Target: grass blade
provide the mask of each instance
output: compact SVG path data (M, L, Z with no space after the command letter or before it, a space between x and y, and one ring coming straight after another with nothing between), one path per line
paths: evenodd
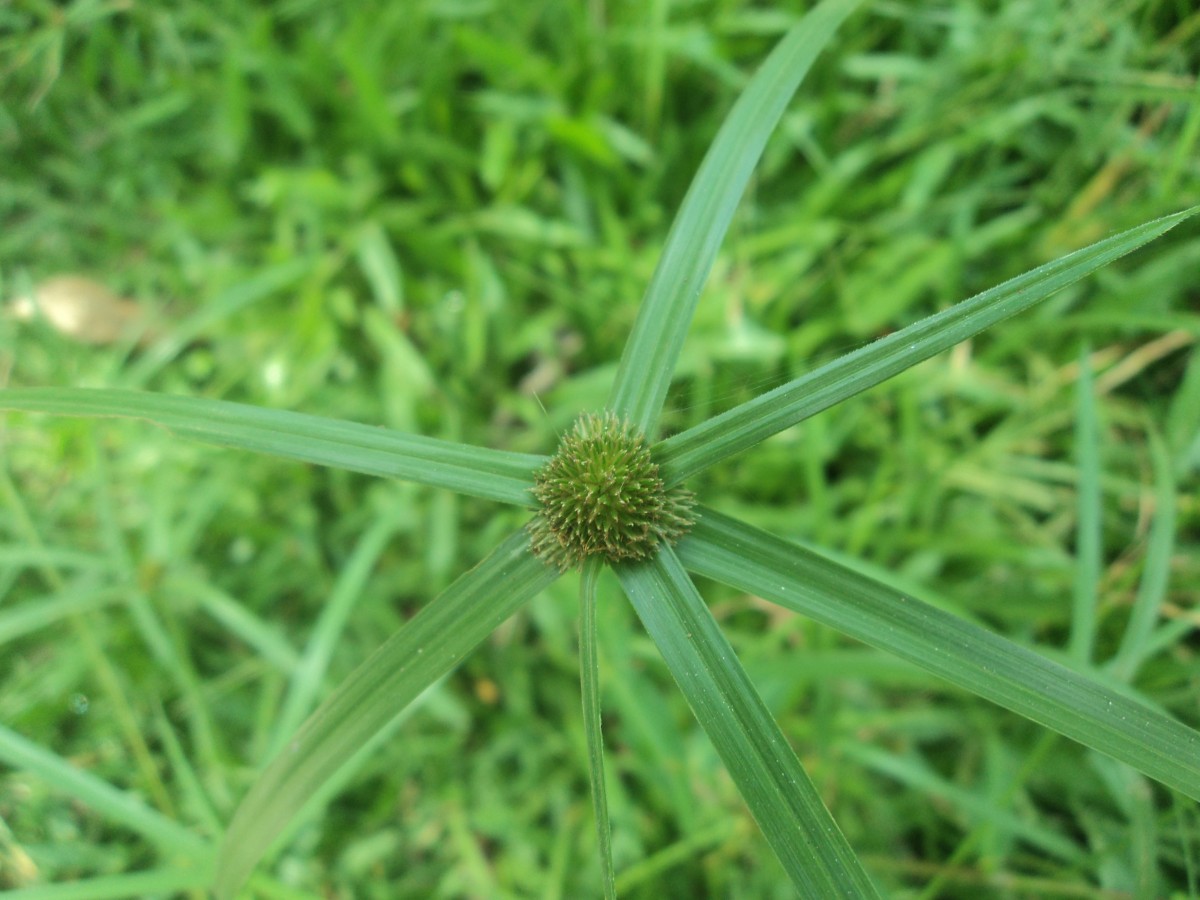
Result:
M308 797L337 772L353 753L396 716L429 685L452 669L523 603L557 578L558 572L529 554L527 535L522 531L511 536L482 562L459 579L378 649L315 711L280 755L266 768L237 809L225 835L218 860L216 891L219 897L233 897L260 858Z
M1152 634L1170 581L1171 558L1175 547L1176 489L1170 457L1164 442L1157 434L1151 433L1150 443L1156 476L1154 517L1149 533L1144 569L1128 623L1112 665L1113 673L1123 681L1132 680L1141 663L1149 654Z
M217 622L231 635L253 648L262 659L286 675L290 675L299 663L299 655L276 625L257 616L236 599L202 580L188 575L168 575L164 583L165 590L175 597L190 597L206 614Z
M368 425L217 400L119 390L56 388L26 388L0 391L0 409L61 415L127 418L147 421L181 436L213 444L369 474L418 482L480 497L531 507L532 472L546 461L542 457L468 446Z
M124 598L120 590L107 585L95 586L82 579L76 579L60 590L20 605L0 611L0 646L39 629L53 625L67 618L80 615L104 606L121 602Z
M616 900L615 881L611 844L611 826L609 818L605 776L599 669L597 646L596 597L598 576L602 565L596 556L584 563L580 588L580 661L583 716L588 752L590 786L596 822L603 891L605 900Z
M313 271L312 259L301 257L269 267L211 297L192 314L171 324L162 336L150 344L120 375L122 387L140 388L180 354L189 342L203 337L216 325L250 306L286 289Z
M174 868L103 876L60 884L39 885L5 892L9 900L119 900L123 898L142 898L158 896L187 896L191 893L203 891L212 875L204 869Z
M696 303L739 201L769 136L812 63L858 0L827 0L809 13L780 41L737 100L705 157L676 216L622 356L607 407L620 416L628 419L644 433L650 433L661 409Z
M690 570L778 603L859 640L903 658L961 687L1127 764L1194 799L1200 800L1200 734L1157 710L996 635L928 605L800 547L706 508L693 530L678 546L679 555Z
M845 757L923 796L930 804L952 811L954 817L993 829L1007 836L1021 840L1042 853L1079 865L1084 863L1088 853L1080 845L1051 826L1041 824L1002 806L995 805L993 798L955 783L954 778L945 778L916 753L882 748L855 742L839 748Z
M846 355L822 367L658 444L654 451L665 481L669 487L712 465L875 385L1025 309L1159 236L1200 211L1200 206L1154 220L1096 243L1019 276Z
M1077 397L1075 431L1075 440L1078 466L1076 552L1075 575L1070 642L1070 653L1081 665L1091 662L1096 630L1096 609L1102 565L1102 509L1100 439L1089 352L1086 346L1080 352L1080 374L1076 389Z
M648 563L615 567L624 589L703 728L709 736L772 849L777 854L802 897L875 897L879 894L830 815L788 743L759 696L673 550L667 547Z
M141 835L168 855L206 861L210 851L205 839L145 804L134 794L119 789L86 771L72 766L65 760L0 724L0 759L13 768L30 771L61 791L96 811L110 823L125 827Z
M341 567L337 580L315 623L304 651L291 675L289 688L274 726L274 736L269 746L268 755L276 755L312 710L325 682L328 665L352 611L369 581L384 550L399 526L399 517L393 514L380 516L363 535Z

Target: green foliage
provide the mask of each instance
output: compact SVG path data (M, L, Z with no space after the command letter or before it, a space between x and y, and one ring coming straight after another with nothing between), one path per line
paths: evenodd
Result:
M784 896L833 882L900 896L1193 896L1200 890L1195 588L1199 580L1200 362L1195 280L1200 244L1192 222L1119 259L1180 220L1158 217L1200 203L1197 13L1183 3L866 5L844 23L790 101L810 48L793 32L789 62L756 82L773 100L733 119L743 140L687 187L749 79L810 4L471 2L227 4L14 3L0 9L1 301L63 272L85 272L141 310L124 342L81 346L43 322L0 318L4 418L0 524L0 887L18 896L204 896L222 837L226 885L265 856L243 893L260 897L588 896L613 879L620 896ZM584 571L578 640L574 584L526 552L534 474L579 413L610 407L639 422L668 486L687 482L705 502L693 531L649 566ZM794 833L827 835L799 849Z

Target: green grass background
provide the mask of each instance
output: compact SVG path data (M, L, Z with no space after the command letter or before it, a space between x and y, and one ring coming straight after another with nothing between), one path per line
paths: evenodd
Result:
M42 324L0 323L4 384L139 387L295 409L508 449L546 453L579 410L600 408L672 215L735 93L804 4L656 1L177 3L17 2L0 7L0 288L5 299L58 272L85 272L167 317L167 336L146 347L76 345ZM889 331L1105 235L1200 201L1200 15L1188 1L867 3L818 62L771 142L709 282L667 404L666 429L684 429ZM0 534L0 723L211 837L280 740L279 711L298 655L316 656L324 691L521 520L521 512L439 491L189 444L145 425L11 416L4 425ZM863 569L1053 655L1066 648L1074 592L1096 592L1099 661L1116 651L1138 590L1161 590L1168 635L1134 685L1189 725L1199 726L1200 233L1191 223L1023 316L701 475L692 486L705 501L786 536L862 560ZM1200 896L1200 813L1139 775L889 658L746 596L704 584L705 594L848 837L895 897ZM251 890L264 897L588 897L599 885L577 685L575 579L566 579L508 623L456 674L421 700L397 734L271 862ZM615 855L624 896L790 896L785 878L619 592L609 585L599 614ZM0 768L0 889L159 867L154 848L36 774ZM1078 441L1080 353L1094 376L1096 440ZM1101 537L1098 559L1078 537L1080 512ZM347 605L345 620L313 628L334 597ZM1099 485L1100 513L1087 513L1087 485Z

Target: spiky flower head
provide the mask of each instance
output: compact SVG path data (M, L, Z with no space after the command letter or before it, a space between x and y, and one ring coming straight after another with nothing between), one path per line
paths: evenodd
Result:
M555 455L535 475L533 493L539 505L529 528L533 553L564 571L582 563L588 556L601 555L610 562L650 558L663 540L673 544L694 522L691 512L694 502L692 493L681 488L666 489L643 435L628 423L607 412L604 416L584 415L562 439Z

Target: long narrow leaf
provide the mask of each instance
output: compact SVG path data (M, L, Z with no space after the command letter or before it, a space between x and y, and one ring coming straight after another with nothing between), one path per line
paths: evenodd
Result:
M1091 365L1087 345L1080 352L1080 367L1076 393L1075 440L1078 472L1077 495L1076 561L1071 625L1070 650L1074 658L1083 665L1091 661L1095 639L1098 590L1102 567L1102 505L1100 439Z
M216 400L120 390L29 388L0 391L0 409L63 415L127 418L147 421L180 435L209 443L369 474L408 480L522 506L531 506L532 472L546 461L543 457L487 449L402 433L384 428Z
M654 453L668 487L712 465L875 385L1023 310L1159 236L1200 211L1200 206L1155 220L1096 243L1019 276L846 355L818 369L658 444Z
M48 884L6 891L6 900L121 900L125 898L142 898L160 896L189 896L204 889L212 875L204 868L174 868L105 876L56 884Z
M188 343L204 336L218 323L290 286L313 271L312 259L300 257L263 269L244 281L232 285L206 300L193 314L172 322L162 335L151 343L119 376L122 387L138 389L145 385L154 375L181 353Z
M767 140L815 58L859 0L827 0L804 17L777 45L734 105L704 159L674 221L623 354L609 400L609 408L649 434L660 411L700 293L737 206Z
M168 575L164 583L164 595L174 597L193 597L199 608L219 623L232 635L249 645L267 662L286 675L290 675L299 662L299 656L276 623L262 619L237 600L202 579L186 575Z
M688 569L785 606L866 643L900 656L961 687L1127 764L1196 800L1200 800L1200 733L1154 709L992 633L921 602L816 554L741 522L705 509L693 530L676 548Z
M119 789L89 772L71 765L62 758L0 724L0 760L12 767L32 772L57 789L92 809L112 824L120 825L137 833L169 855L189 857L204 863L212 853L205 839L157 810L148 806L134 794Z
M359 540L351 554L341 566L337 581L322 607L299 663L291 674L290 686L274 725L274 735L268 750L269 755L277 754L311 711L318 697L337 643L383 552L399 525L398 517L394 513L379 517Z
M878 897L876 889L826 808L799 761L736 658L734 652L673 551L668 546L648 563L615 567L622 585L699 721L713 743L758 824L802 897Z
M1111 668L1117 678L1128 681L1133 678L1141 664L1148 655L1153 631L1166 596L1170 580L1171 560L1175 545L1176 489L1169 452L1162 438L1152 431L1150 443L1155 471L1155 504L1154 517L1148 536L1144 567L1130 617Z
M511 536L480 564L460 578L376 651L316 710L282 752L260 776L235 813L223 841L218 862L216 890L219 897L233 897L260 858L313 791L337 772L356 750L387 724L429 685L456 667L462 659L522 604L556 579L558 572L530 554L527 535L522 531Z
M580 587L580 666L583 721L588 751L589 777L596 824L603 893L605 900L615 900L615 874L613 864L611 842L611 830L606 789L597 636L596 603L597 585L601 564L599 557L592 557L584 564Z

